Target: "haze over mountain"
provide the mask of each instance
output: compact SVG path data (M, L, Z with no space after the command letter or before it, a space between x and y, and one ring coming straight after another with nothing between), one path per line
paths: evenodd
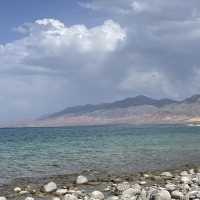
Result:
M170 99L159 99L159 100L140 95L132 98L127 98L123 100L117 101L110 103L105 103L94 105L89 104L85 105L81 105L73 107L69 107L63 110L41 118L33 122L28 124L28 126L55 126L78 125L88 125L111 124L163 124L174 123L172 124L181 123L198 123L200 120L200 95L195 95L191 97L179 101Z

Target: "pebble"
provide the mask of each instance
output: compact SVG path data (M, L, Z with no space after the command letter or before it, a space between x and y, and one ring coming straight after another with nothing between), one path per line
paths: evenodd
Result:
M118 184L117 185L116 189L120 192L122 192L130 188L130 184L127 182L123 182Z
M169 192L170 190L170 192L175 190L177 186L175 184L169 183L165 185L165 187Z
M3 196L0 196L0 200L7 200L7 198Z
M120 198L125 199L132 199L130 198L134 199L136 196L137 193L138 195L138 190L133 188L128 188L130 189L126 190L122 193L122 197Z
M30 192L23 190L18 193L21 195L28 194Z
M110 197L109 197L105 200L117 200L121 199L117 196L112 196Z
M161 176L165 178L172 178L174 176L169 172L164 172L160 174L162 175Z
M57 189L55 193L58 195L63 195L67 193L69 191L66 189Z
M64 196L64 200L78 200L78 199L75 195L71 194L67 194Z
M50 193L56 190L57 188L57 186L55 182L51 182L47 183L47 184L43 186L44 190L44 192L49 193Z
M26 197L25 200L36 200L32 197Z
M188 172L187 171L183 171L179 174L182 176L187 176L188 174Z
M87 177L81 175L77 177L76 183L79 184L84 184L88 183L88 181Z
M182 176L180 180L181 182L187 184L191 182L191 178L188 176Z
M22 189L19 187L15 187L14 190L15 192L19 193Z
M62 200L58 197L52 197L52 200Z
M150 196L150 200L171 200L171 196L169 192L167 190L161 189L163 190L157 190L153 192Z
M171 193L172 198L177 199L183 199L184 197L183 193L179 191L176 190Z
M104 198L104 194L102 192L98 191L94 191L91 193L91 197L92 199L103 200Z

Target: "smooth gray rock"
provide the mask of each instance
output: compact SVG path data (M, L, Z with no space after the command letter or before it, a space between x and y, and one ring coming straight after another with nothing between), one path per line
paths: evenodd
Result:
M162 175L161 176L165 178L169 178L169 179L173 177L173 175L169 172L164 172L160 174Z
M127 182L124 182L117 184L116 189L120 192L122 192L130 188L130 184Z
M66 194L63 199L66 200L78 200L78 199L75 195L71 194Z
M64 195L69 191L66 189L57 189L55 193L58 195Z
M180 179L181 182L187 184L191 182L191 177L187 175L188 176L182 176Z
M50 182L48 183L43 186L44 192L49 193L55 191L57 188L57 186L55 182Z
M171 197L175 199L183 199L184 197L183 193L177 190L176 190L171 193Z
M121 199L125 200L126 199L132 199L133 200L137 198L136 195L138 193L138 189L136 188L137 189L133 188L130 188L126 190L122 193Z
M165 187L168 191L172 192L171 191L177 190L176 189L177 186L175 184L169 183L165 185Z
M91 193L91 197L92 199L103 200L104 198L104 194L102 192L98 191L94 191Z
M81 175L77 177L76 183L79 184L84 184L88 183L88 181L87 177Z
M162 189L160 190L155 191L151 194L150 199L151 200L171 200L171 196L169 192L166 190Z

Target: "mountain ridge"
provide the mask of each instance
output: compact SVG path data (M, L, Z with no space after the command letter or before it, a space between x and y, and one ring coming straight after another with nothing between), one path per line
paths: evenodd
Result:
M70 107L68 107L58 112L48 115L44 117L39 118L40 120L44 120L50 118L59 117L68 114L81 114L88 113L100 110L109 109L123 108L127 108L133 106L138 106L149 105L154 106L159 108L164 106L172 104L187 103L193 103L199 99L200 99L200 95L194 95L188 98L181 100L180 101L167 98L157 99L152 98L144 95L137 95L139 96L124 98L126 99L116 101L109 103L91 104L81 105Z

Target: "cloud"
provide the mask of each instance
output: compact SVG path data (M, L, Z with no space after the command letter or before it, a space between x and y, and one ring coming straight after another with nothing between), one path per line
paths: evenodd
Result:
M24 35L21 39L8 43L0 45L0 81L2 98L0 99L1 105L8 105L1 110L5 117L7 112L18 113L19 118L33 116L37 116L46 112L51 112L68 105L81 103L80 96L81 90L86 93L90 88L95 89L86 82L89 80L94 81L94 86L98 87L98 82L102 81L99 77L104 66L103 65L106 60L126 42L126 32L119 24L111 20L107 20L101 25L89 28L84 25L76 25L69 27L65 26L61 21L53 19L41 19L31 23L27 23L15 29ZM86 102L90 99L87 97L85 101ZM8 113L8 118L11 118Z
M169 1L157 0L92 0L84 1L80 0L79 4L86 12L90 11L94 17L101 17L113 20L105 20L101 24L90 27L83 24L70 26L66 26L63 22L55 19L40 19L33 22L26 23L14 29L22 34L21 39L0 45L0 85L1 95L0 102L3 106L2 111L5 120L11 118L10 113L18 113L13 118L37 117L38 115L59 110L67 106L89 103L103 102L141 94L159 98L164 97L181 98L200 92L199 82L200 78L200 64L199 57L200 47L199 43L200 37L200 4L199 0L184 1L180 0Z

